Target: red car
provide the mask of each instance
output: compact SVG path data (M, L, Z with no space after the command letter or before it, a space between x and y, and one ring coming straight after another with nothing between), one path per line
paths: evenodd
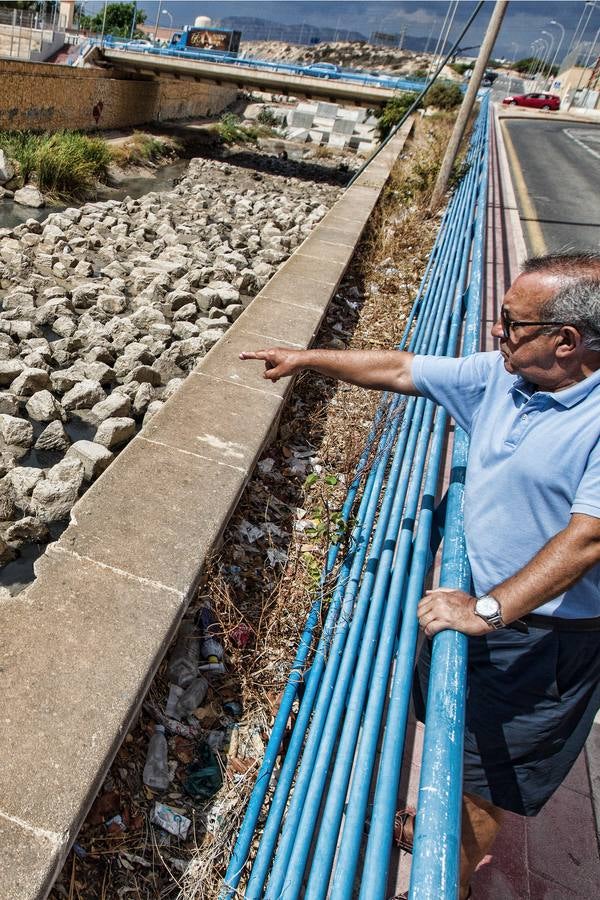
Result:
M535 92L522 95L512 95L507 97L502 101L504 105L513 105L540 109L549 110L558 110L560 107L560 97L552 94Z

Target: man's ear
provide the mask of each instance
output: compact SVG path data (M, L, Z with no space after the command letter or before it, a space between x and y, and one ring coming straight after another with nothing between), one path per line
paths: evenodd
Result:
M561 356L565 356L580 348L582 344L582 337L578 329L570 325L566 325L561 328L558 336L559 338L557 345L557 355Z

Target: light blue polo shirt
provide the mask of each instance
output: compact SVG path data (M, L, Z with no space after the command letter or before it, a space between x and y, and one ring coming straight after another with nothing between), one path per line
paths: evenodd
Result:
M568 525L571 512L600 517L600 371L566 389L555 393L540 391L517 375L507 373L500 352L489 352L462 358L415 356L411 375L418 392L444 406L471 438L466 478L464 520L467 547L476 594L486 593L522 568L551 538ZM600 616L600 563L588 572L575 586L535 610L541 614L572 618Z

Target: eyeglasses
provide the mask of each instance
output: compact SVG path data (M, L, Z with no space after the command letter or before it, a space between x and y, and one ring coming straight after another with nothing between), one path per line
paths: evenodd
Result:
M533 321L511 320L508 311L502 308L500 312L500 319L503 332L503 336L506 340L510 338L510 329L517 326L547 326L551 325L556 326L561 326L566 323L553 321Z

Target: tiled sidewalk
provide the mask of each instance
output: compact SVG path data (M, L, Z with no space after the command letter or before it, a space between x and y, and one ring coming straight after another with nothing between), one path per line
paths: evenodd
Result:
M491 853L480 866L472 882L473 900L565 900L572 897L584 900L596 900L600 895L600 860L587 765L584 752L579 758L567 779L537 817L526 819L509 813Z

